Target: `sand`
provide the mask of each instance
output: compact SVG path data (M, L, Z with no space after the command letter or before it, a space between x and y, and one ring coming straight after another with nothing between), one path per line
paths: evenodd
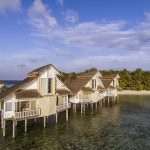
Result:
M125 90L121 90L123 91L119 91L119 95L150 95L150 91L142 90L143 91L139 91Z

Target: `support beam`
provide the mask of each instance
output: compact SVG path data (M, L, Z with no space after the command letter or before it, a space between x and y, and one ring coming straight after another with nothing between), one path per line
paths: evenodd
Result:
M68 123L68 109L66 109L66 120Z
M93 112L93 103L91 103L91 108Z
M81 115L83 111L82 112L83 105L81 103Z
M97 101L95 104L96 108L97 111Z
M13 120L13 138L15 138L15 132L16 122L17 121Z
M46 116L44 116L44 129L46 126Z
M58 121L58 113L56 111L56 124Z
M103 104L102 100L101 99L101 108Z
M76 113L76 103L75 105L75 115Z
M5 134L6 122L7 121L3 120L3 137L5 137Z
M75 109L75 104L73 104L73 112Z
M110 101L109 96L108 98L108 107L110 103Z
M84 108L83 106L84 110L85 112L85 109L86 105L84 104L83 103Z
M2 116L1 123L1 128L3 128L3 122L4 120Z
M27 119L25 119L25 132L27 132Z

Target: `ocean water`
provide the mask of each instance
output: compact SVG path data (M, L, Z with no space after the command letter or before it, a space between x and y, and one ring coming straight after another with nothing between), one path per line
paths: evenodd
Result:
M24 131L24 122L20 122L17 126L16 137L14 140L12 137L12 123L7 124L7 130L5 139L2 136L2 130L0 130L0 149L5 150L42 150L149 150L150 148L150 96L119 96L119 103L111 103L110 106L106 104L101 107L96 108L92 111L90 108L86 108L86 110L81 116L79 107L76 115L71 109L69 112L69 122L65 122L65 113L59 114L58 123L55 123L55 118L51 118L47 121L47 125L45 129L43 127L43 119L38 119L36 123L32 120L28 123L28 130L26 134Z
M5 84L6 89L7 88L10 88L11 87L19 82L19 80L4 80Z

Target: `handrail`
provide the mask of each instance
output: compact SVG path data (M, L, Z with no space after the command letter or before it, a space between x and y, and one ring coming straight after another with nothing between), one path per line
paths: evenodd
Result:
M65 110L71 108L71 103L66 103L68 104L58 105L56 106L56 110L57 112Z
M39 109L35 109L37 110L33 110L25 111L15 112L15 117L14 115L15 119L19 119L31 117L38 116L41 114L41 110Z

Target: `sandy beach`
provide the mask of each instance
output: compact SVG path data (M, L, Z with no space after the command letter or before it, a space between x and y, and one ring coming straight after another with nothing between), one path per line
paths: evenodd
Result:
M119 95L150 95L150 91L142 90L143 91L139 91L125 90L121 90L123 91L119 91Z

